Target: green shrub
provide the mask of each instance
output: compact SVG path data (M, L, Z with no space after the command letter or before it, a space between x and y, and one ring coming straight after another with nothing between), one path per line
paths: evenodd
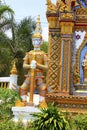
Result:
M74 125L76 129L73 130L87 130L87 114L79 114L73 118L73 125Z
M46 53L48 53L48 42L43 42L43 44L41 46L41 50L45 52Z
M0 102L1 100L0 105L0 130L36 130L30 126L30 122L27 126L23 125L23 123L19 122L18 123L14 123L12 120L13 115L11 110L12 108L13 105L14 107L16 100L20 99L20 97L18 93L13 90L6 88L7 89L3 88L0 88Z
M31 127L30 123L29 122L26 126L22 123L21 122L15 123L11 120L6 120L6 119L0 123L0 130L35 130L35 129Z
M16 100L18 100L20 98L18 93L13 90L6 88L7 89L3 88L0 88L0 102L1 100L0 105L0 120L2 120L6 118L12 118L12 111L11 110L12 106L14 106Z
M52 104L50 104L47 109L41 109L41 112L33 114L34 118L35 117L37 118L34 120L32 125L37 129L35 130L68 130L69 126L69 125L68 121L64 118L64 116L62 112L58 110L57 106L55 106Z

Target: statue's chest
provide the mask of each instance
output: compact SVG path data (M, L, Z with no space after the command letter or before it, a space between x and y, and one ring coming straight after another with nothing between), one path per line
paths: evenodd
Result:
M39 52L35 52L33 53L29 53L29 62L33 61L31 60L35 60L39 63L42 64L44 61L44 53Z

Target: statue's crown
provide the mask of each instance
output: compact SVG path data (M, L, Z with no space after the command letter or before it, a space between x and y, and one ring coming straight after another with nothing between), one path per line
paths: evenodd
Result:
M42 38L42 32L40 19L40 15L38 15L36 23L36 27L34 35L31 37L36 38Z

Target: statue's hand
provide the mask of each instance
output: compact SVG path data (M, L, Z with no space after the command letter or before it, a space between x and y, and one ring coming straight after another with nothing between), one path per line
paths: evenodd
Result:
M30 65L30 68L36 69L36 61L34 60L33 59Z

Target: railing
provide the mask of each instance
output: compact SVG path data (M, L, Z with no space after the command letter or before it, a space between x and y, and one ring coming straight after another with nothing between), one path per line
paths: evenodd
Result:
M10 77L0 77L0 87L4 87L5 88L9 87L10 79Z

